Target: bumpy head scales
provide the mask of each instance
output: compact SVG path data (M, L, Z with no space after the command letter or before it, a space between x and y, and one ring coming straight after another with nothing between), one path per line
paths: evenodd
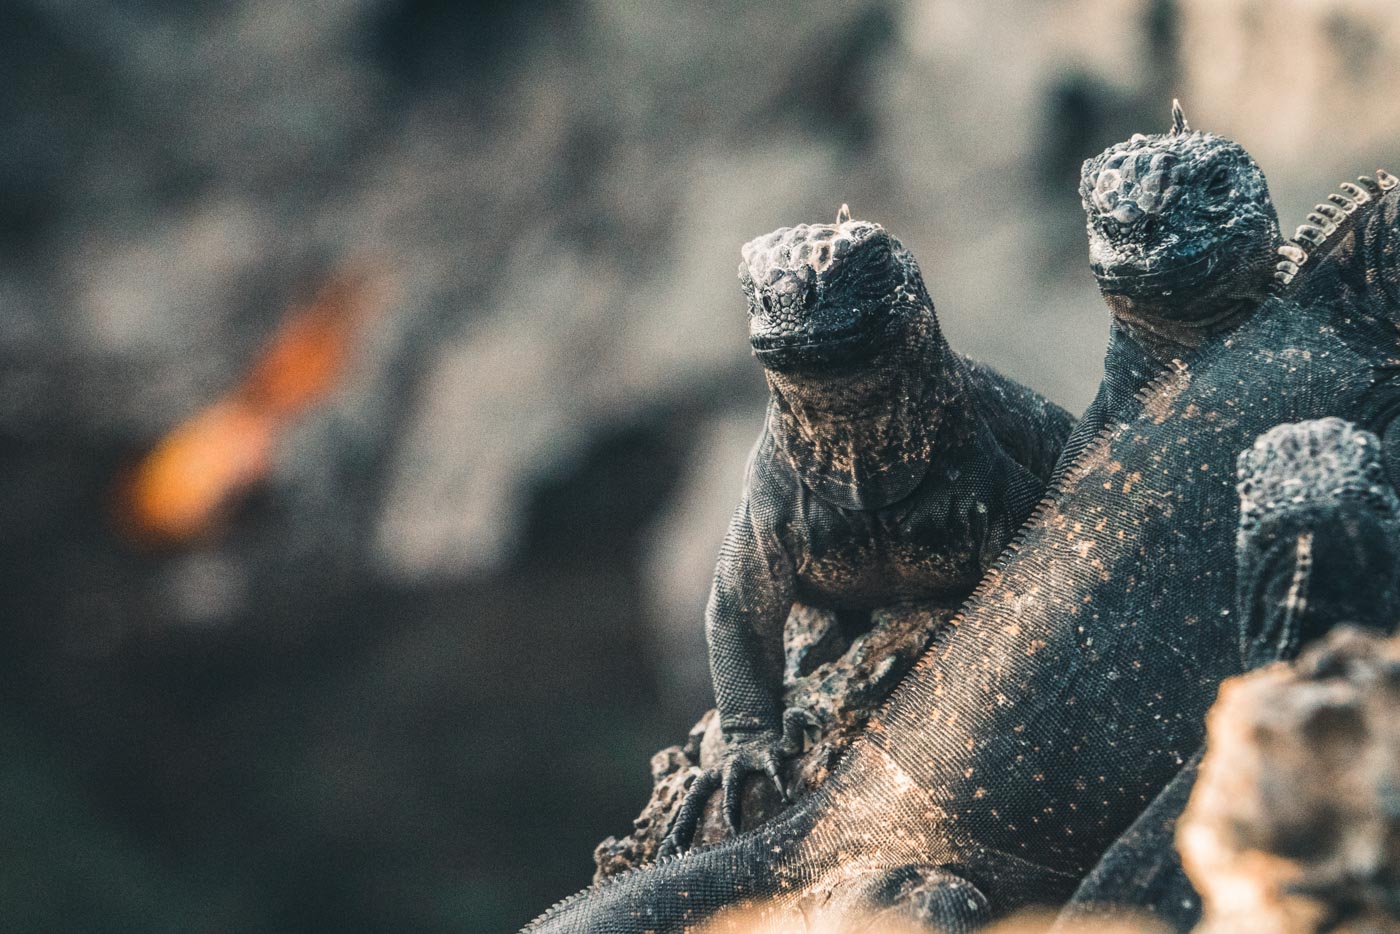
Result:
M1336 417L1274 427L1239 456L1238 469L1241 516L1237 544L1237 592L1242 660L1249 668L1292 655L1303 644L1340 622L1358 622L1391 627L1400 608L1400 594L1392 585L1400 571L1400 503L1386 477L1378 437Z
M1381 454L1381 444L1375 435L1337 417L1278 426L1261 435L1252 446L1238 456L1237 469L1242 534L1246 534L1267 517L1298 508L1327 507L1344 500L1373 504L1390 515L1400 516L1400 503L1388 481Z
M1163 135L1138 135L1085 162L1081 180L1081 197L1089 232L1091 265L1104 293L1148 305L1159 316L1186 321L1211 309L1210 299L1223 290L1239 293L1270 288L1279 240L1277 218L1263 173L1244 149L1227 138L1191 131L1179 103L1174 101L1171 130Z
M916 265L906 250L878 224L851 219L848 205L842 205L835 224L800 225L781 229L747 242L741 249L738 277L748 304L751 346L766 367L825 366L859 358L878 346L892 317L902 309L929 305Z

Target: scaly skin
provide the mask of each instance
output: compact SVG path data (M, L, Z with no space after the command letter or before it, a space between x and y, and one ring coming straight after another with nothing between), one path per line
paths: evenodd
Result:
M1390 630L1400 615L1400 503L1385 474L1379 438L1336 417L1272 428L1238 459L1240 518L1237 546L1236 613L1242 657L1249 668L1295 657L1299 649L1341 625L1360 624ZM1201 917L1201 900L1185 874L1174 843L1177 824L1197 781L1199 753L1102 859L1080 887L1055 928L1068 934L1093 921L1124 912L1150 916L1176 931L1189 931Z
M800 749L797 714L781 710L783 626L795 602L837 610L865 610L913 600L954 610L969 593L1039 500L1072 420L1061 408L952 352L942 334L914 257L879 225L850 219L844 208L836 224L784 228L744 245L738 277L748 302L750 342L766 373L771 397L763 431L748 467L744 493L723 544L706 615L711 668L726 748L725 763L694 780L662 853L687 845L709 795L720 787L729 824L737 828L743 783L750 773L765 773L782 791L782 762Z
M529 928L541 932L679 931L725 907L751 899L773 914L816 903L870 879L930 866L962 881L981 895L937 920L953 927L1030 902L1059 902L1201 746L1204 713L1222 680L1242 670L1234 618L1237 499L1231 480L1236 454L1276 424L1337 415L1383 434L1400 401L1395 365L1400 269L1388 262L1356 274L1355 264L1395 256L1397 193L1387 177L1346 223L1311 252L1290 283L1202 339L1064 461L1044 502L965 605L958 621L932 645L825 786L781 817L744 836L610 881L558 906ZM1344 302L1331 297L1331 280L1343 275L1369 286ZM1234 263L1217 263L1213 275L1236 275Z

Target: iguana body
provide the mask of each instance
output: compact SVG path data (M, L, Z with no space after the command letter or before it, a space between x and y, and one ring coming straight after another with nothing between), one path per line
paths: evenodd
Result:
M1237 539L1236 616L1243 664L1251 668L1293 658L1302 647L1340 625L1359 624L1391 629L1400 616L1400 504L1386 476L1378 438L1336 418L1275 426L1239 457L1240 530ZM1174 931L1191 931L1201 916L1202 901L1185 873L1176 845L1177 824L1196 784L1201 759L1199 752L1105 855L1081 885L1055 928L1067 933L1125 912L1151 916ZM1260 930L1278 929L1262 923Z
M781 706L784 625L795 602L840 611L862 612L911 600L956 609L1040 499L1073 419L1043 398L952 352L942 335L914 257L876 224L850 220L844 207L836 224L784 228L744 245L738 277L748 302L750 341L766 373L771 396L762 434L749 463L743 495L723 544L705 619L710 661L728 760L693 783L665 848L687 843L708 795L723 783L726 814L735 827L743 781L749 772L766 772L781 788L783 762L797 746Z
M1110 844L1175 775L1201 744L1203 715L1221 680L1241 670L1234 618L1237 507L1232 478L1236 454L1277 423L1336 414L1378 428L1400 402L1400 386L1392 383L1400 269L1394 262L1398 194L1387 175L1388 193L1368 192L1339 228L1313 248L1286 291L1232 317L1129 403L1120 403L1101 431L1079 443L1031 521L968 600L958 622L936 641L825 786L781 817L735 840L617 878L558 905L531 926L536 931L678 931L729 905L753 898L774 912L857 886L923 866L947 873L949 887L972 889L965 918L947 904L941 922L952 927L1029 902L1062 901ZM1333 285L1341 266L1354 291L1340 296ZM1385 260L1361 274L1350 269L1370 256Z

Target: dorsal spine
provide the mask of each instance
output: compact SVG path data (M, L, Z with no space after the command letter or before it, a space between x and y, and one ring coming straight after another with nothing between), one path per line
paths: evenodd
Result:
M1274 276L1275 292L1280 294L1291 286L1304 267L1335 247L1365 217L1376 208L1380 198L1400 184L1400 179L1384 170L1378 170L1375 177L1362 176L1355 182L1345 182L1340 185L1340 193L1329 194L1327 203L1318 204L1308 216L1307 222L1299 226L1293 238L1278 248L1279 259Z

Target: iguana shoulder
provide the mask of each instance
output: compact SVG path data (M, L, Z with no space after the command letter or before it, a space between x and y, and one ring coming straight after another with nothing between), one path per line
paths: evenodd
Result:
M1066 410L1035 391L1003 375L992 367L959 355L966 371L970 396L985 402L980 407L983 419L994 438L1013 459L1036 477L1048 479L1076 419Z

